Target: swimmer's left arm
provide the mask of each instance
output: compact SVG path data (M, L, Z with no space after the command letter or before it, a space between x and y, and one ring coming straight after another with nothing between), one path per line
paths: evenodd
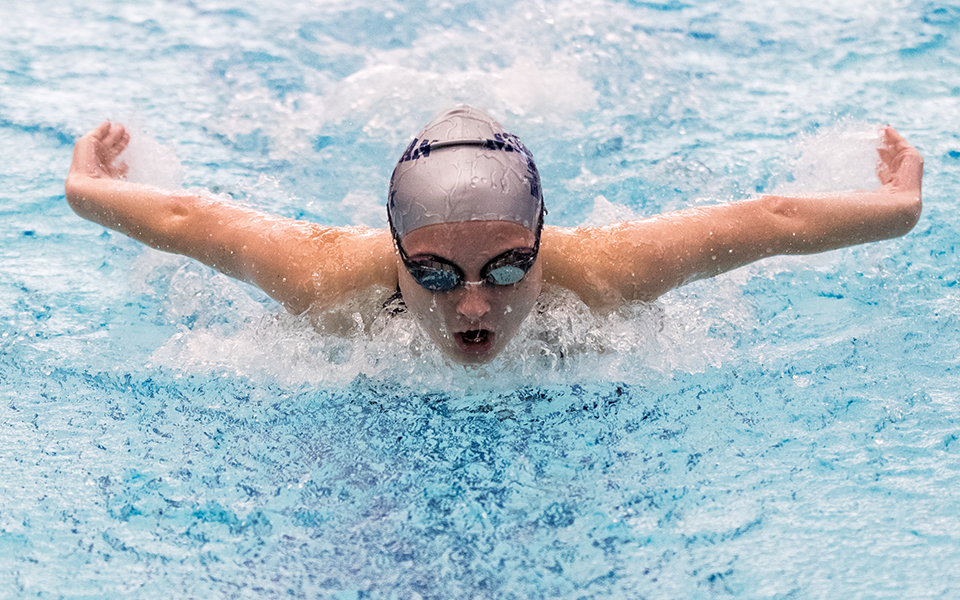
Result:
M610 308L631 300L652 300L668 291L692 281L714 276L769 256L788 254L810 254L905 235L916 223L921 213L922 156L889 126L884 131L884 147L879 150L878 177L882 185L878 190L809 197L768 196L729 204L693 208L648 219L595 228L545 230L544 278L574 290L589 307Z

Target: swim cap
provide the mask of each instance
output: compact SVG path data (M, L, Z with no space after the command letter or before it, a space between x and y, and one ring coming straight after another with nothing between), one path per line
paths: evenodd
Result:
M387 206L388 216L395 238L400 239L411 231L432 224L482 220L500 220L518 223L534 232L538 239L543 217L543 202L539 176L532 155L517 137L505 131L501 125L483 111L460 104L439 114L411 142L400 159L392 175Z

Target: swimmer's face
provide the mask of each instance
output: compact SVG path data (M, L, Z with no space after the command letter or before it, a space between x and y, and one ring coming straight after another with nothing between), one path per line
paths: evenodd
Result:
M431 292L417 283L398 259L399 282L404 302L438 346L450 357L461 364L477 364L489 361L502 351L535 304L542 288L542 270L539 258L519 282L507 285L465 285L446 292ZM454 264L462 270L467 282L481 282L481 272L492 259L510 250L532 248L536 238L530 230L516 223L503 221L469 221L458 223L429 225L412 231L402 239L402 247L410 259L439 258Z

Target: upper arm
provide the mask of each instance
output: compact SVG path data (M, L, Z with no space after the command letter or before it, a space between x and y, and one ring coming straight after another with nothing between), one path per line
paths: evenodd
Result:
M293 313L300 313L316 303L332 303L359 289L377 285L394 288L397 280L396 260L389 233L383 230L325 227L312 223L273 216L254 210L192 194L107 178L95 178L80 172L71 174L66 183L66 198L78 214L157 249L189 256L228 275L255 284Z
M613 308L627 301L651 301L670 290L695 280L715 275L778 252L778 224L765 205L757 203L732 204L690 209L642 220L617 223L600 227L545 230L543 245L546 250L544 260L545 280L573 290L589 306L596 308Z
M573 289L590 307L611 308L625 301L654 299L672 289L696 280L717 275L769 256L781 254L810 254L904 235L913 227L920 214L920 193L898 191L885 186L875 191L804 197L767 196L733 203L692 208L647 219L596 227L567 229L549 228L543 232L545 280Z
M324 227L313 223L278 217L246 209L220 204L178 224L183 234L173 237L180 240L177 252L191 256L226 274L253 284L281 303L292 313L299 314L316 304L335 303L351 293L370 286L396 287L396 261L390 236L387 231L358 227Z

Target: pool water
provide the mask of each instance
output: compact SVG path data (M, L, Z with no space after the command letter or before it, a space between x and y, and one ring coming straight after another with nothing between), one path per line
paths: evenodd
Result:
M0 528L0 598L951 598L960 593L960 309L958 294L960 154L960 3L882 0L873 3L770 1L341 2L191 1L23 1L0 5ZM351 326L364 298L333 316L347 325L335 335L285 313L261 293L180 257L154 252L74 216L62 195L74 140L105 118L123 120L137 133L127 157L136 180L197 189L274 213L331 225L385 225L383 199L392 166L412 135L436 112L458 101L488 109L537 156L552 224L602 223L770 192L809 193L871 187L878 125L891 122L926 156L924 215L913 232L900 239L815 256L771 259L610 315L593 315L568 295L553 289L503 356L480 370L452 366L404 319Z

